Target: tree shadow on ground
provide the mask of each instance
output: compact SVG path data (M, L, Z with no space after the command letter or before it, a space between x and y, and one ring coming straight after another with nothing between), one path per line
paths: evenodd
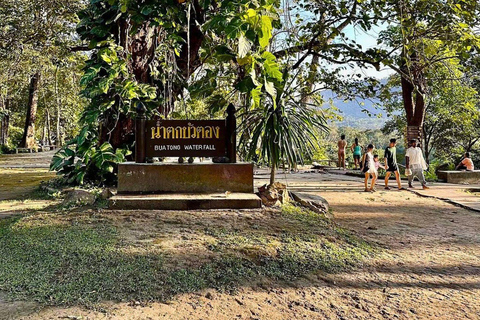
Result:
M363 266L379 273L398 274L469 275L478 271L478 266L454 266L434 269L420 265L384 266L369 265L369 259L380 249L358 238L316 213L296 207L282 210L227 210L186 212L182 211L103 211L79 209L68 212L40 212L28 217L0 220L0 287L15 298L28 298L51 304L88 304L108 300L166 301L178 294L198 291L208 288L231 292L242 286L254 287L264 282L273 287L289 286L298 279L319 272L339 279L335 286L350 288L386 286L436 288L477 288L480 282L468 279L460 284L448 280L400 281L343 278L356 267ZM319 282L300 282L307 286L329 285L320 278Z
M105 300L123 300L164 301L179 293L191 292L207 288L230 291L244 285L250 285L262 277L278 281L290 281L315 270L334 272L350 268L373 253L374 249L368 244L340 229L322 216L309 211L293 207L288 211L252 211L156 212L110 212L100 213L96 210L64 212L39 212L33 215L0 220L0 287L15 298L29 298L54 304L89 303Z

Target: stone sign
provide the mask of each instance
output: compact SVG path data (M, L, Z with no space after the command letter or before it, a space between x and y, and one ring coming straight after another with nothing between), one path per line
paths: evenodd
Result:
M146 157L208 157L222 157L226 155L226 125L225 120L151 120L146 122L145 128L146 130Z

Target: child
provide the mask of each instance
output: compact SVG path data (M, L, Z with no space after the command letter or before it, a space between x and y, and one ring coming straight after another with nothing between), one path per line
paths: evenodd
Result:
M365 175L365 181L364 179L365 187L365 192L374 192L376 191L374 187L377 177L377 170L375 166L375 163L373 155L374 146L370 143L367 148L367 151L364 155L362 163L362 167L363 167L362 171ZM372 177L371 184L370 188L368 188L368 180L371 174Z
M377 171L377 173L379 168L385 169L385 168L379 161L379 157L376 153L376 155L374 155L374 160L375 168Z

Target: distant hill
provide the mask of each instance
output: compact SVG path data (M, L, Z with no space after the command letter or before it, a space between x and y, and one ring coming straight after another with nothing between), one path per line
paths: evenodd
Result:
M341 127L346 126L364 129L377 129L382 127L386 120L385 116L385 112L380 106L380 101L376 99L365 100L359 99L352 101L346 101L336 98L336 96L331 90L326 90L321 93L325 101L332 101L333 105L340 110L340 114L345 120L337 124ZM329 102L324 105L329 107Z

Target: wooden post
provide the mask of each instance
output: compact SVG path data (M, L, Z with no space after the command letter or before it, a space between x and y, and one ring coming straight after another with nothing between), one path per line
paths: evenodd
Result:
M230 163L236 163L236 119L235 114L236 110L232 103L227 107L226 130L226 143L227 155Z
M136 109L137 115L135 125L135 163L146 163L146 146L145 135L146 131L145 128L146 118L145 114L146 110L144 104L138 101Z

